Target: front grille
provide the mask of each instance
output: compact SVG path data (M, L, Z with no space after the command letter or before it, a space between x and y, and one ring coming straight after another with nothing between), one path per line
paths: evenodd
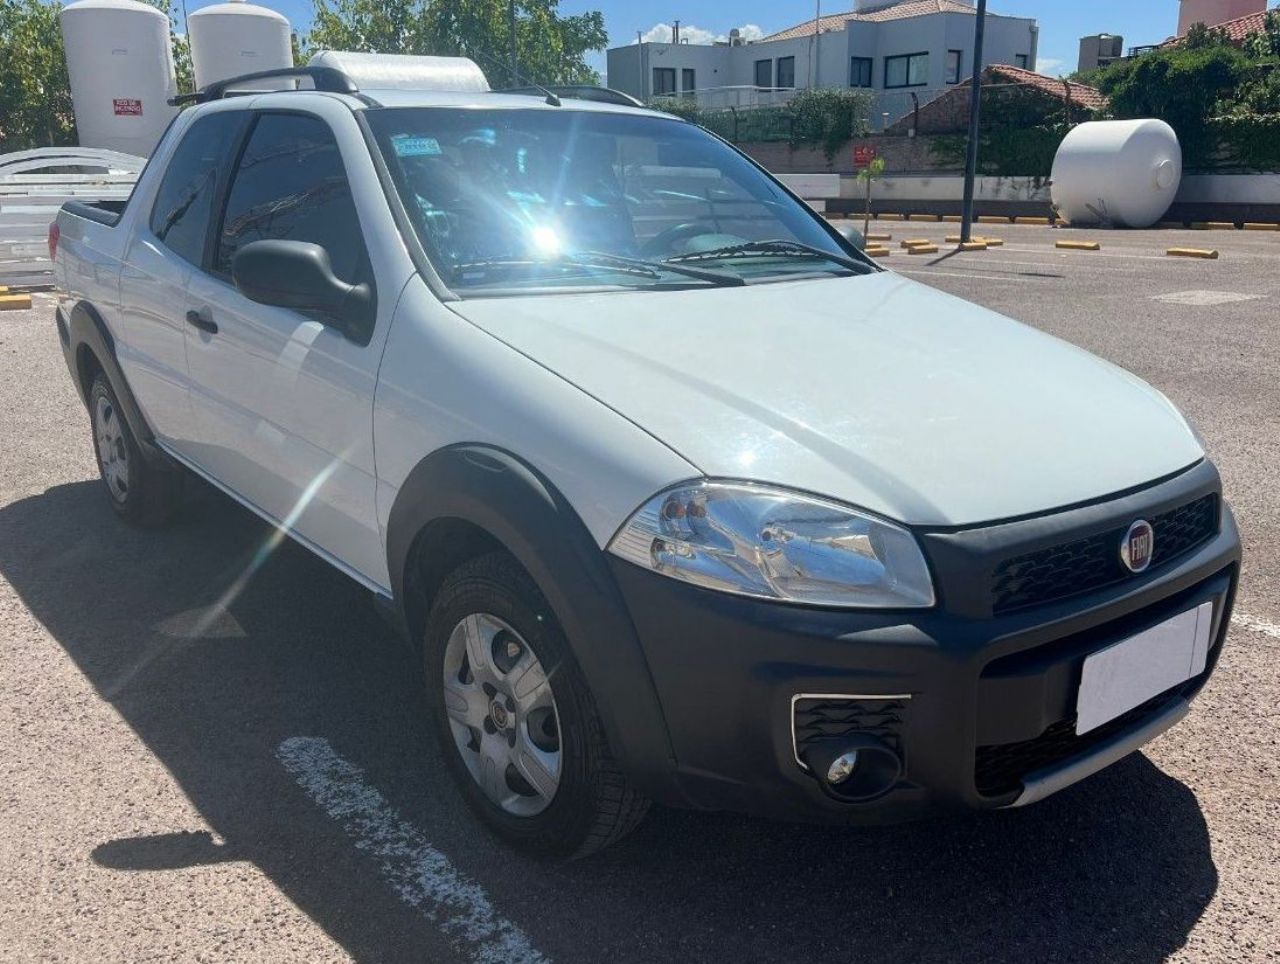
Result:
M1075 734L1075 717L1055 723L1037 738L1023 742L977 747L975 764L975 785L978 792L986 797L997 797L1021 789L1023 780L1027 775L1045 767L1052 766L1084 753L1114 736L1138 725L1170 703L1171 693L1164 693L1080 737Z
M1008 559L998 565L992 579L993 612L998 614L1060 600L1115 584L1133 576L1122 564L1118 550L1128 530L1127 526ZM1155 547L1151 565L1152 569L1183 556L1211 538L1218 531L1219 517L1218 495L1211 494L1147 520L1153 526Z
M796 755L803 762L807 746L818 740L850 736L855 733L868 733L879 737L905 761L902 743L902 730L905 722L908 699L852 699L833 697L806 697L795 700L793 722Z

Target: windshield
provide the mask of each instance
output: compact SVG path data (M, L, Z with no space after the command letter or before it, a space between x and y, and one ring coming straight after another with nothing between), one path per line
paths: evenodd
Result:
M853 261L810 212L735 151L692 124L671 118L565 108L560 110L400 108L370 110L367 116L420 242L446 283L461 294L507 289L563 288L567 286L690 287L751 283L810 274L844 274L875 269Z

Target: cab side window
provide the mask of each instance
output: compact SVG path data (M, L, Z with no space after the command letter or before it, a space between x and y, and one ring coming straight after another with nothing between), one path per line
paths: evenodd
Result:
M220 171L226 171L228 158L245 115L239 112L219 112L197 119L183 137L168 164L158 190L149 221L150 230L165 246L191 264L199 266L203 265L206 240Z
M220 230L214 272L229 277L236 252L243 246L264 239L285 239L319 244L327 250L335 275L352 285L368 279L368 261L349 184L335 138L325 121L306 115L266 113L258 118L234 175Z

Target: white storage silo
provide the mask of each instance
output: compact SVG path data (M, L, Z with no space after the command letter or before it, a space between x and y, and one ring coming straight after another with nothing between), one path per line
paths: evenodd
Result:
M1153 119L1089 122L1075 127L1060 144L1052 169L1052 200L1055 208L1072 224L1094 224L1141 229L1152 226L1167 212L1179 189L1182 173L1182 153L1175 131L1165 122Z
M149 156L177 110L166 103L177 91L167 15L139 0L78 0L62 10L60 17L79 142L84 147L105 148L140 156Z
M239 75L293 66L289 21L282 15L269 9L239 0L233 0L203 8L190 14L186 21L196 89ZM253 89L280 89L294 86L291 81L254 82Z

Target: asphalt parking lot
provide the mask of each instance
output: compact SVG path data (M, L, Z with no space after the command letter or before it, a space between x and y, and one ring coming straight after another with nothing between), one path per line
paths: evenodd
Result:
M861 831L782 825L735 816L656 810L629 839L591 860L549 867L514 856L473 824L451 786L426 726L415 661L374 614L365 591L218 494L197 492L177 526L143 534L116 521L97 486L86 417L64 369L46 294L29 311L0 314L0 960L563 961L1280 961L1280 435L1280 234L1168 232L1098 233L981 225L1007 244L992 252L911 256L896 249L887 265L918 280L999 310L1100 354L1153 382L1195 420L1223 474L1247 547L1237 614L1219 670L1185 722L1141 753L1031 809ZM895 238L942 238L957 225L880 223ZM1163 250L1178 243L1219 247L1220 261L1170 260ZM1063 237L1100 239L1102 252L1056 252L1052 242Z

